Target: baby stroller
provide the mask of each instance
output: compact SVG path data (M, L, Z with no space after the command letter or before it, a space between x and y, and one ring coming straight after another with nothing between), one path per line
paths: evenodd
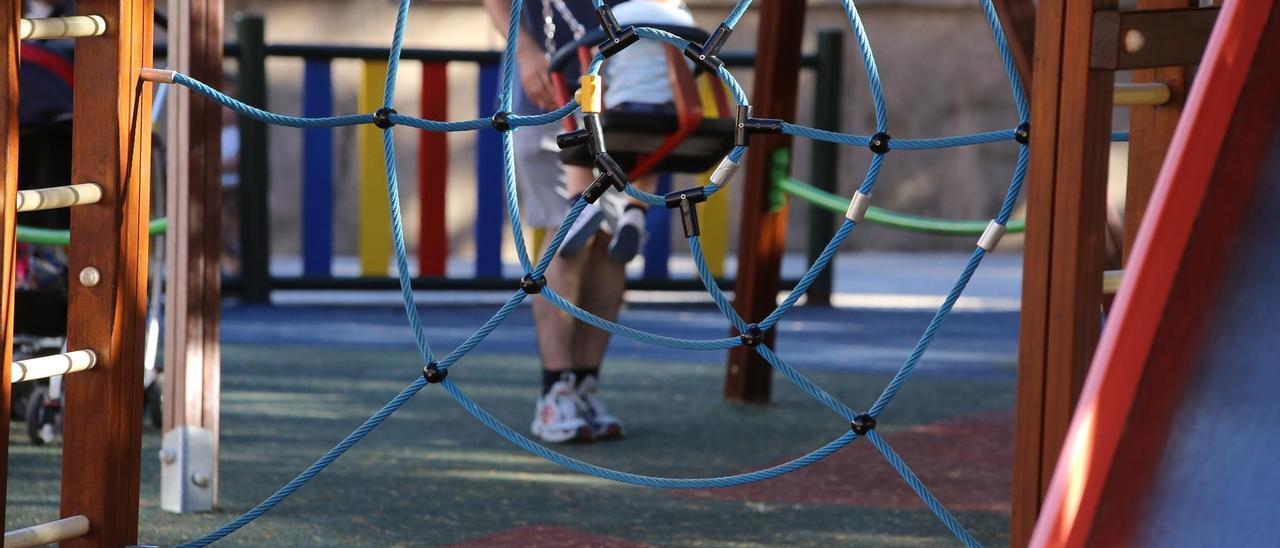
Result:
M28 189L69 184L72 147L72 67L68 56L45 44L26 41L21 49L20 82L20 116L19 188ZM20 235L16 261L16 286L14 308L13 360L20 360L65 352L68 296L68 271L66 250L42 235L48 230L67 230L70 225L70 212L66 208L21 214L19 222L34 239ZM12 386L11 419L25 420L28 437L37 445L52 443L61 434L62 404L61 376L19 383ZM149 308L146 369L144 375L144 413L156 427L161 426L160 368L156 366L155 351L158 334L158 277L153 274L152 303Z

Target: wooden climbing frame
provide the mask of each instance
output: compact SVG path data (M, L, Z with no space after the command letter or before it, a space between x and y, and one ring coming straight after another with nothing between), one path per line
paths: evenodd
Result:
M1111 154L1112 111L1115 106L1131 105L1128 190L1126 208L1127 243L1131 243L1182 109L1187 83L1208 38L1218 8L1195 8L1190 0L1139 0L1137 10L1119 10L1116 0L1058 0L1038 3L1033 40L1013 41L1013 47L1034 42L1034 55L1015 54L1015 58L1033 58L1031 163L1027 187L1027 212L1016 418L1012 545L1024 546L1029 539L1100 335L1103 298L1108 166ZM1134 86L1116 87L1114 74L1121 69L1134 69ZM1026 15L1022 20L1007 17L1004 24L1024 26L1010 34L1025 35ZM1010 11L1031 14L1032 7Z
M21 22L21 1L5 0L0 32L5 36L3 76L0 81L5 107L0 115L4 128L3 198L0 267L0 342L6 363L12 363L13 301L15 286L15 227L18 204L18 63L21 33L45 28L43 36L75 37L73 149L71 185L98 185L101 194L96 201L72 199L69 255L70 281L66 363L64 423L60 516L65 519L6 535L6 546L13 542L61 542L62 546L121 546L136 543L141 455L142 387L147 275L151 150L151 87L140 84L139 69L152 63L153 0L78 0L77 12L93 15L65 20ZM0 400L0 412L7 416L11 405L9 384L5 383ZM0 477L7 477L7 449L0 461ZM6 444L9 423L3 420Z

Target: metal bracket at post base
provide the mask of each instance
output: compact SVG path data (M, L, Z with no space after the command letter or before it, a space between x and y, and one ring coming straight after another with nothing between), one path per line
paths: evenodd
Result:
M165 433L159 455L161 463L161 510L173 513L191 513L212 511L215 505L214 494L215 488L214 436L209 430L194 426L179 426Z

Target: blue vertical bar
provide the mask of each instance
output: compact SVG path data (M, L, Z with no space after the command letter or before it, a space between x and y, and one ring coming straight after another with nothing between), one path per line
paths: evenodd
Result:
M504 189L502 177L502 136L494 130L486 128L477 132L476 171L477 207L475 223L476 278L498 278L502 276L501 254L504 213ZM497 95L499 80L499 64L482 64L480 68L478 110L480 118L491 115L497 104Z
M648 235L644 250L644 270L643 277L647 279L664 279L669 278L668 261L671 253L670 212L667 208L659 206L651 206L647 213L646 224ZM664 195L671 192L672 178L671 173L663 173L659 176L657 194Z
M333 253L333 137L333 130L329 128L311 128L303 130L302 213L303 237L303 276L330 278ZM325 117L333 115L333 94L330 61L326 59L307 59L304 66L303 103L304 117Z

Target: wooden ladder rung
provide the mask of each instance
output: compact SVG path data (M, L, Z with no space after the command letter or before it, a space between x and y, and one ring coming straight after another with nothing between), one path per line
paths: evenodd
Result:
M1117 293L1123 279L1124 270L1111 270L1103 272L1102 291L1104 295L1113 295Z
M103 193L102 187L92 183L88 183L19 191L17 194L16 212L27 212L62 208L96 203L101 200Z
M76 538L87 534L90 528L90 520L81 514L47 523L7 532L4 536L4 548L21 548L39 546Z
M20 23L20 40L58 39L101 36L107 29L106 19L97 15L81 15L75 16L31 19L23 18Z
M1156 82L1151 83L1138 83L1116 84L1113 99L1114 106L1158 106L1167 104L1171 98L1171 90L1167 84Z
M79 350L65 353L17 361L12 363L10 377L12 383L46 378L91 369L97 364L97 355L91 350Z

